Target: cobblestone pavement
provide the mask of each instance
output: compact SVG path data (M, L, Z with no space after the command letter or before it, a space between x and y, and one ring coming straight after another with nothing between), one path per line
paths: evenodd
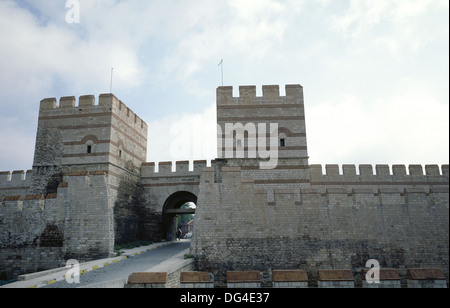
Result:
M88 272L80 276L80 284L68 284L65 280L47 285L43 288L80 288L99 283L121 279L127 280L129 275L135 272L144 272L147 270L188 249L190 245L190 241L183 241L179 242L174 242L169 245L143 253L137 256L130 258L124 260L96 270Z

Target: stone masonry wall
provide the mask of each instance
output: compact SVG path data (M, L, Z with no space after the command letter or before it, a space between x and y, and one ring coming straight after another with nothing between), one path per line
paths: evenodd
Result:
M111 189L107 186L108 177L104 172L100 171L91 175L88 173L75 173L70 176L67 189L67 200L65 203L65 219L64 223L66 258L80 260L93 260L113 256L114 240L114 233L112 205L109 194Z
M25 173L24 171L16 171L12 172L12 175L10 171L0 172L0 197L22 195L20 196L25 197L29 192L32 182L32 171L30 170Z
M112 216L107 184L107 175L103 172L98 172L91 175L87 172L74 174L65 177L65 182L61 183L56 194L50 194L44 199L44 195L10 196L0 199L0 272L7 272L9 277L21 274L65 266L66 261L70 259L76 259L81 262L106 257L112 256L114 243L114 233L112 222Z
M0 272L6 272L9 278L30 271L37 271L48 268L60 266L62 262L63 248L63 224L62 217L59 217L57 208L57 200L52 196L46 199L41 195L33 196L31 195L24 198L20 196L9 196L0 201Z
M347 186L341 182L342 187L312 185L308 188L280 189L273 192L273 202L268 201L269 192L256 188L257 177L251 178L244 176L246 171L241 168L224 165L220 171L221 183L215 182L217 170L206 168L202 174L191 253L196 256L198 270L214 272L221 281L228 270L258 270L264 272L272 270L298 269L307 270L310 277L314 280L318 269L352 269L356 277L369 259L377 259L382 267L397 268L401 271L411 267L441 267L448 277L449 266L448 245L449 225L448 166L443 166L444 174L423 175L415 180L422 186L413 185L411 178L403 178L401 183L392 178L392 186L379 186L375 184ZM434 167L427 166L426 170L435 170Z

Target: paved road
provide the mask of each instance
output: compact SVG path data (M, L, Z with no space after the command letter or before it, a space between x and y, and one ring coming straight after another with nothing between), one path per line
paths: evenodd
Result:
M186 251L190 246L190 241L183 241L181 242L173 242L172 244L153 250L149 251L139 255L119 262L97 270L88 272L80 276L80 284L68 284L65 280L60 282L54 283L43 288L76 288L83 287L108 281L112 281L120 279L127 279L129 275L135 272L143 272L164 262L168 259L181 253L189 253Z

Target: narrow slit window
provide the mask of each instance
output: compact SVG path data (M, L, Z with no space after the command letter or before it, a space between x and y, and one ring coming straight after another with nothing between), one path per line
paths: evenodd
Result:
M90 154L92 153L92 147L93 146L89 145L87 147L87 153Z
M280 139L280 147L286 147L286 140L284 139Z

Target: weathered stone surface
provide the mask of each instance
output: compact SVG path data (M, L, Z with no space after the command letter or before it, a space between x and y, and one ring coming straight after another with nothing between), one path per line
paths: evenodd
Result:
M239 87L239 97L233 97L233 88L221 87L217 89L218 123L222 131L218 136L218 158L209 167L206 161L167 163L146 163L148 125L112 94L101 95L97 106L93 96L80 97L78 107L74 97L62 98L59 107L55 98L41 101L34 159L32 171L0 172L0 272L7 270L17 274L36 269L63 265L69 257L80 261L112 255L114 243L140 238L157 241L173 237L176 226L175 214L185 202L194 202L197 206L191 253L195 258L196 270L215 273L216 281L224 282L228 271L261 271L261 283L267 285L271 279L272 270L306 270L310 281L318 281L318 269L350 269L356 280L361 283L361 270L369 259L378 259L382 268L441 268L445 278L449 272L449 166L445 166L393 165L391 171L388 165L344 165L341 172L338 165L309 165L303 89L300 85L287 85L285 96L281 96L279 86L263 86L263 97L257 97L255 86ZM222 156L228 149L224 139L226 123L254 124L257 131L265 125L268 133L277 133L278 155L274 168L260 168L269 158L261 156L251 157L250 152L255 132L241 132L240 139L245 158ZM278 123L278 132L269 132L270 123ZM270 148L270 140L266 138L266 150ZM238 148L237 140L232 149Z
M318 280L321 281L354 281L354 278L351 270L318 270Z
M180 276L180 282L183 283L208 283L211 281L211 277L209 273L205 272L182 272Z
M168 277L166 272L147 272L143 273L134 273L128 277L128 284L166 284L168 281Z
M396 269L381 268L380 270L379 268L379 279L382 280L400 280L400 276L398 270ZM363 269L362 274L362 279L364 280L366 279L366 275L369 270L367 269Z
M416 268L412 269L407 269L407 288L447 288L447 284L446 277L443 272L440 268Z
M260 272L252 271L230 271L232 272L227 272L227 282L233 282L237 283L242 282L240 283L247 282L260 282L261 280Z
M183 288L214 288L214 278L211 273L203 272L181 272L180 277L180 287Z
M446 278L443 272L440 268L416 268L414 269L408 269L407 272L407 279L414 280L445 280Z
M272 278L274 282L308 282L308 276L306 271L302 270L274 270L272 274Z

